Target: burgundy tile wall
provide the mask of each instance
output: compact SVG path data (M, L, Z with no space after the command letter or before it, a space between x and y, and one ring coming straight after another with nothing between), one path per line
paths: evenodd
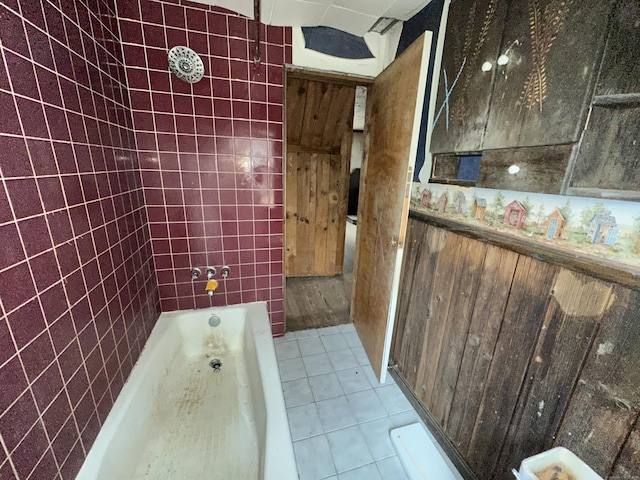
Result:
M159 314L159 302L148 227L122 60L115 6L107 0L1 0L0 9L0 479L70 479L74 478Z
M291 61L291 29L262 25L262 63L253 65L253 21L219 8L182 1L170 3L153 0L130 0L118 3L128 83L162 307L163 311L267 300L274 334L283 334L283 186L282 165L283 63ZM188 45L202 57L205 67L205 78L193 86L168 73L167 50L176 45ZM220 286L212 300L205 293L205 280L191 282L190 267L231 265L232 273Z

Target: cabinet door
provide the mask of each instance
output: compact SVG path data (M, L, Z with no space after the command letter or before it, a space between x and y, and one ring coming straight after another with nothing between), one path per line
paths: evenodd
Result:
M599 59L603 48L610 2L605 0L510 0L500 54L507 63L498 67L483 147L485 149L565 144L577 141L586 119Z
M456 0L450 5L440 76L438 80L438 91L430 150L434 153L471 152L480 150L488 112L493 80L496 69L496 59L499 50L507 2L503 0ZM482 65L488 62L483 70Z
M638 139L640 135L640 45L640 3L636 0L618 0L613 16L589 123L581 141L568 193L593 196L602 195L606 190L608 196L613 197L640 200L640 143Z

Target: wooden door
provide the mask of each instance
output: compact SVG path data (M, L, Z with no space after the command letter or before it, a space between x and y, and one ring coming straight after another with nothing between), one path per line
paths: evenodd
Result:
M376 374L383 381L386 373L399 279L409 205L409 198L425 89L431 38L430 32L426 32L421 37L376 78L368 92L367 109L367 123L365 127L365 158L363 163L358 215L358 223L354 269L354 289L351 316Z
M351 144L353 132L353 110L355 98L355 86L288 76L286 99L286 152L285 276L328 276L342 273L343 267Z

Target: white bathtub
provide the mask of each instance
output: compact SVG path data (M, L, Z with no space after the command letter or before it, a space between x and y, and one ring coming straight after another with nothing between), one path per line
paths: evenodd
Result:
M76 479L85 480L169 479L272 480L294 480L298 478L274 348L265 302L230 307L162 313ZM219 372L215 372L208 364L215 358L223 362ZM213 315L220 316L221 324L216 327L209 326L208 319Z

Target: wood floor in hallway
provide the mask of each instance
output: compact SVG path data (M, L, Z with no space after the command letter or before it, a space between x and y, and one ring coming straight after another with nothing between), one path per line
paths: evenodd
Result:
M353 267L355 248L356 226L347 222L345 246L344 274L330 277L290 277L286 279L286 302L285 306L287 331L294 331L345 324L350 322L350 309L353 280Z

